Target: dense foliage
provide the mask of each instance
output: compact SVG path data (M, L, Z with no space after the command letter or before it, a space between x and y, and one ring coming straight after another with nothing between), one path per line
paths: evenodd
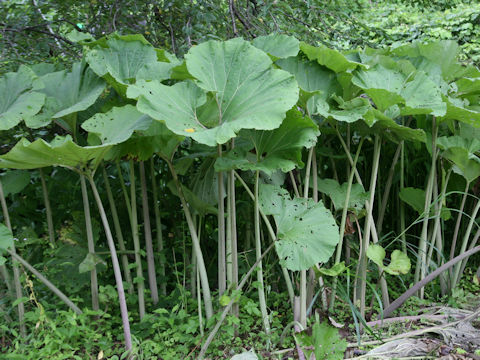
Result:
M401 305L450 298L451 306L479 291L478 201L480 104L480 71L475 66L477 51L474 39L478 23L474 4L439 1L414 7L398 2L375 4L359 1L348 8L340 3L305 2L294 8L282 2L230 2L218 7L212 2L160 2L156 5L133 2L129 8L113 2L33 2L5 1L4 45L4 72L0 79L0 169L0 198L2 209L0 228L0 302L2 354L8 359L45 357L62 359L143 358L227 358L248 348L252 351L242 356L277 358L315 354L317 359L341 359L369 337L380 338L368 321L408 311ZM419 30L414 37L395 21L404 12ZM378 4L388 16L372 19L367 11ZM36 15L45 21L40 27L25 25ZM448 30L431 24L451 20ZM68 19L66 14L74 10L84 18ZM30 48L33 57L17 67ZM436 15L426 20L421 14L427 11ZM448 11L462 16L441 18ZM31 36L37 30L51 38ZM326 26L316 29L320 17Z

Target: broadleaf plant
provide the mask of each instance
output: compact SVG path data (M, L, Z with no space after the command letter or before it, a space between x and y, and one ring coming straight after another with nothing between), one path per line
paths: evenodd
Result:
M339 229L330 211L320 202L316 203L310 199L291 198L287 191L277 186L264 184L260 188L259 199L261 208L265 214L273 215L277 228L277 239L275 247L280 260L290 270L296 271L308 269L318 263L327 262L333 253L339 240Z

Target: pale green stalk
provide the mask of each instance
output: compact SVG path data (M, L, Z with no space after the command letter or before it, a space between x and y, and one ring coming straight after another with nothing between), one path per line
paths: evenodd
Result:
M450 176L452 169L450 169L445 177L440 196L437 200L438 194L438 188L436 179L434 182L434 196L436 200L434 201L435 207L434 205L435 211L435 220L433 229L432 234L432 239L434 235L436 237L437 232L441 225L441 211L442 211L447 187ZM433 252L436 245L437 251L440 255L443 251L443 245L442 241L436 241L435 244L432 240L428 249L427 262L427 268L429 268L432 260Z
M217 173L218 201L218 213L217 217L218 223L218 285L219 295L221 295L225 292L226 288L226 241L225 214L224 197L225 193L223 175L221 171ZM222 157L222 146L218 145L217 149L218 153L218 157Z
M360 272L357 277L360 279L360 313L363 318L365 317L366 284L367 280L366 276L367 272L367 259L366 254L369 244L371 227L373 222L373 216L372 216L378 170L379 164L381 144L379 136L375 135L374 151L373 158L372 171L370 185L369 189L370 193L369 205L367 218L365 224L362 247L360 257L360 266L359 268Z
M428 251L427 264L428 269L431 263L434 249L436 244L437 259L438 266L441 266L444 262L442 258L443 248L443 241L440 230L441 228L441 213L443 208L443 204L445 199L446 191L452 170L451 168L445 177L441 192L440 197L435 203L435 218L434 227L432 233L432 238L430 246ZM445 278L443 274L440 277L440 282L441 290L442 294L446 293L446 289ZM438 195L438 190L437 181L434 181L434 187L435 199ZM435 241L432 240L435 238Z
M350 197L353 180L355 172L353 169L355 169L358 161L362 146L365 138L362 137L357 149L350 173L347 185L347 189L345 201L342 211L342 215L340 227L340 236L336 251L335 264L340 263L342 252L343 244L346 222L348 214L348 206L350 201ZM332 288L332 292L330 298L330 304L329 308L331 312L334 306L336 295L337 284L338 278L334 276Z
M465 205L469 190L470 182L466 180L466 186L463 194L461 203L457 217L455 228L454 227L454 231L450 252L450 260L454 259L455 253L456 245L462 218ZM453 268L449 268L450 279L453 280Z
M228 287L231 287L233 280L232 253L232 230L231 221L232 223L231 203L230 199L231 195L231 188L230 184L231 180L229 172L227 174L227 187L226 192L227 202L226 207L227 205L226 212L226 279Z
M385 278L381 276L380 282L382 293L382 299L385 307L387 307L389 304L388 286ZM349 161L352 166L354 162L348 149L337 128L337 135L340 141ZM372 218L370 222L370 230L372 238L374 244L378 243L378 235L376 230L375 223ZM355 177L358 183L363 186L363 184L357 168L353 166L353 170L355 174ZM371 214L370 210L371 206L369 201L365 201L365 207L367 214ZM358 297L357 296L357 291L354 292L354 298ZM358 277L356 280L356 285L358 282ZM360 266L360 260L358 264ZM379 269L380 273L381 271L380 267ZM357 271L358 273L358 266Z
M151 169L152 187L154 203L155 224L156 228L156 233L158 252L160 253L159 260L160 271L160 275L163 279L160 287L162 295L166 296L165 266L164 260L162 255L164 246L163 245L162 225L161 220L159 204L156 177L153 156L150 161Z
M129 286L128 290L129 294L133 294L134 288L129 267L128 258L126 254L126 249L122 231L115 202L113 196L108 175L104 166L102 166L102 170L108 199L112 215L114 226L115 231L119 246L120 250L118 253L122 254L121 258L123 271L124 273L125 279Z
M137 209L136 198L135 175L134 164L133 160L129 160L130 170L130 187L131 215L130 220L131 224L132 236L134 244L135 257L136 269L136 279L133 281L137 283L137 288L139 308L139 315L142 320L145 314L144 285L144 280L143 275L140 243L139 236L138 224Z
M294 193L296 197L300 197L299 191L292 171L289 171L290 180L291 180L294 191Z
M203 339L204 334L203 317L202 313L201 298L200 280L199 275L199 269L197 263L195 263L196 273L196 280L197 292L196 290L197 296L197 304L199 320L199 324L200 334Z
M148 270L149 286L153 303L155 306L158 302L158 291L156 275L154 255L153 248L149 206L146 177L145 174L145 170L144 161L140 161L140 173L142 196L142 205L144 225L144 233L146 246L147 264Z
M432 198L433 186L433 182L435 177L437 156L436 141L438 130L435 118L433 119L432 136L432 158L430 171L425 195L424 210L424 216L422 224L422 230L419 242L419 246L414 281L417 282L423 279L426 275L427 270L426 268L428 235L429 213ZM424 288L421 288L419 295L422 300L424 296Z
M128 317L128 312L123 285L122 277L118 259L113 238L106 214L99 194L93 178L91 174L87 174L94 195L104 228L107 241L111 255L112 263L116 284L124 333L124 337L125 347L127 351L130 351L132 347L132 343L130 329L130 325Z
M229 215L230 219L229 223L230 233L230 254L231 264L230 262L231 270L231 282L230 286L236 287L238 283L238 243L237 234L236 211L236 199L235 182L235 178L234 171L232 170L228 173L229 193L228 197L229 205ZM232 310L234 316L239 316L239 307L238 303L234 303ZM232 149L234 146L234 142L232 139Z
M266 304L265 292L264 285L262 264L261 259L262 254L261 247L260 228L260 224L259 197L259 172L257 169L255 176L255 187L254 214L255 237L256 249L256 259L258 263L257 268L257 279L259 283L258 289L259 301L260 309L265 332L268 336L270 333L270 324Z
M312 178L313 192L312 196L315 203L319 202L318 195L318 169L317 164L316 151L314 150L312 161L312 174L313 174ZM324 311L327 311L328 305L326 289L323 285L324 284L323 277L319 275L318 281L320 286L322 306ZM311 303L313 298L314 288L312 287L311 291L311 295L307 299L307 303ZM315 276L315 273L313 269L310 269L310 276Z
M122 171L119 160L117 158L116 162L116 166L118 174L118 176L122 190L123 196L124 194L125 203L129 217L130 220L131 218L131 205L130 200L127 189L125 183Z
M480 201L477 200L469 221L462 243L461 248L459 254L462 254L466 251L468 243L472 230L474 224L475 224L478 213L480 209ZM453 273L451 288L453 289L457 285L459 280L461 267L462 263L461 262L456 264Z
M393 158L392 162L387 178L383 195L380 203L380 208L377 221L377 231L380 235L382 233L383 223L390 192L391 187L394 173L395 173L395 168L399 158L401 151L402 145L402 141L397 147L396 151Z
M306 270L301 270L300 275L300 322L302 326L306 327L307 321L307 277ZM306 165L305 180L303 196L308 202L309 191L309 187L310 173L313 153L314 151L314 146L309 150L307 163Z
M15 259L16 250L14 244L12 244L11 250L14 279L15 294L16 300L20 300L23 296L22 291L22 287L20 281L20 277L19 268L16 260ZM3 213L4 221L7 228L12 232L12 228L11 224L8 210L1 180L0 181L0 201ZM17 308L19 319L21 337L26 337L26 329L24 321L24 316L25 312L24 307L24 303L21 301L18 302Z
M469 246L468 251L471 251L476 245L480 236L480 227L476 232L474 236L470 245ZM461 267L458 279L458 281L460 280L463 274L469 258L468 257L461 261ZM478 277L479 273L477 270L477 275Z
M84 174L80 174L80 179L84 211L85 222L87 239L88 250L90 254L95 255L95 246L94 242L92 225L88 195ZM96 267L95 265L90 272L91 284L91 288L92 310L99 310L99 298L98 283Z
M288 271L283 265L280 265L285 279L291 305L293 308L295 294L294 293L293 285ZM272 242L276 242L276 236L272 226L270 222L265 214L261 208L259 208L260 214L266 226ZM255 201L255 196L248 186L240 176L237 172L234 171L236 177L240 182L252 200Z
M44 174L41 168L39 171L41 182L44 201L46 211L47 227L49 236L49 240L52 245L55 245L55 237L54 230L52 213L48 190L46 183Z
M165 159L169 167L180 198L185 217L189 228L194 249L196 254L202 288L203 297L205 305L206 315L208 321L213 315L213 309L211 296L207 273L199 240L196 231L194 223L180 183L176 172L172 163L169 159Z
M406 227L405 216L405 205L403 201L400 201L400 232L402 247L402 251L407 254L407 245L405 231ZM405 179L405 145L403 140L401 143L401 147L400 180L400 193L404 189Z

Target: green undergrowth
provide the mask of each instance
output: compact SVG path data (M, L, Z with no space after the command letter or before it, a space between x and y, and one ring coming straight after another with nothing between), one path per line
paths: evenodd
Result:
M70 311L60 310L62 306L53 302L38 303L34 300L27 301L26 305L29 309L25 316L28 329L33 329L23 341L20 337L15 323L0 325L0 336L3 340L2 351L8 349L8 353L0 353L2 359L99 359L121 359L124 348L122 343L123 335L114 286L100 287L101 311L85 310L81 316ZM130 317L134 342L134 353L137 359L180 359L194 359L202 343L219 318L220 314L215 315L205 326L204 335L201 334L196 302L188 292L178 289L162 301L165 307L158 307L144 317L143 321L138 321L138 315L135 311L135 303L129 302ZM239 300L240 317L229 315L209 350L208 356L215 358L229 358L236 353L240 353L246 348L254 348L261 354L270 352L279 342L283 329L291 321L288 300L285 294L272 292L269 297L269 306L271 310L272 332L269 337L263 332L258 300L242 295ZM293 338L289 335L281 345L286 348L293 346Z

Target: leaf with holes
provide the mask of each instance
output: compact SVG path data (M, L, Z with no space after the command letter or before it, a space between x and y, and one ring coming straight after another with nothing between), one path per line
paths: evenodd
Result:
M126 105L122 107L114 107L106 113L98 113L83 123L82 128L87 131L95 134L99 137L103 144L116 144L121 143L129 139L136 130L146 130L150 127L152 120L150 117L138 111L134 105Z
M277 229L277 240L275 244L276 250L281 262L290 270L294 271L305 270L318 263L325 263L332 255L339 240L339 229L333 216L329 210L325 208L322 202L315 203L312 199L295 198L291 199L287 191L277 186L264 184L260 187L259 198L261 209L268 215L273 215Z

